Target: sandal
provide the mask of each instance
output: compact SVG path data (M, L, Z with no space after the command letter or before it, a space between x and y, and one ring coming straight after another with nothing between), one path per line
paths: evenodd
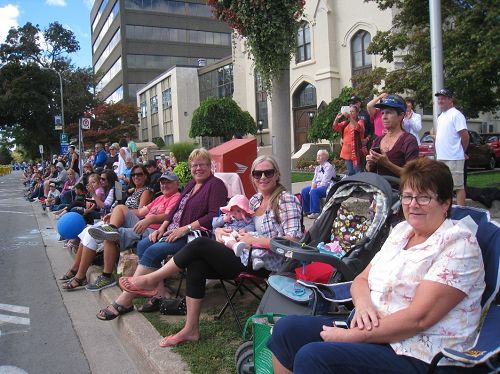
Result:
M187 311L186 301L185 296L184 298L166 299L161 299L159 306L160 313L166 315L186 315Z
M118 313L119 314L114 314L110 309L109 311L109 306L105 308L100 310L98 314L96 314L96 317L101 320L105 321L109 321L114 319L120 316L130 312L133 311L134 307L133 305L129 307L125 307L115 302L111 304Z
M153 296L155 297L150 298L146 303L141 306L137 308L137 311L143 313L154 312L160 310L160 305L161 301L165 298L157 296Z
M65 274L58 278L58 280L64 281L68 281L75 277L76 276L76 272L75 272L71 269L65 273Z
M119 284L122 290L139 296L148 297L152 297L156 296L157 292L157 290L156 289L152 290L146 290L139 287L134 283L134 281L133 277L121 277L119 280Z
M64 290L69 291L80 289L86 286L88 283L86 279L80 279L75 276L70 280L62 284L61 288Z

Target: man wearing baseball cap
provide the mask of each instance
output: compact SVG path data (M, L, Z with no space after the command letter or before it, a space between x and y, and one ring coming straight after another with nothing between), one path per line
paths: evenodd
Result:
M104 240L104 264L102 274L98 276L95 282L87 285L86 289L93 292L99 291L117 284L112 274L119 252L125 250L143 238L146 237L161 225L170 211L175 207L180 197L179 189L179 178L172 172L168 172L161 175L159 180L162 194L149 204L138 209L130 209L125 205L117 205L110 214L106 215L103 219L104 224L94 226L84 230L81 240L82 253L80 261L73 264L71 271L75 273L76 280L71 280L61 287L66 290L71 290L82 287L85 283L87 270L95 256L98 240Z
M435 139L435 143L436 159L445 163L449 168L452 174L454 183L454 189L456 192L456 201L458 205L465 205L465 201L466 195L464 181L464 173L465 155L469 142L469 135L467 129L466 119L462 113L454 107L453 93L449 90L444 88L435 93L441 112L438 118Z

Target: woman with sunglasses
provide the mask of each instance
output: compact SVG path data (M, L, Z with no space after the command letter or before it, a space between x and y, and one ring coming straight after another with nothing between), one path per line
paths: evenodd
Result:
M174 254L186 245L189 233L194 230L210 230L212 226L212 219L218 215L220 207L227 204L227 190L223 182L211 173L211 157L209 152L203 148L192 150L188 160L193 178L184 188L176 205L169 212L165 220L160 227L138 243L137 248L137 253L139 257L139 265L134 275L143 275L160 268L163 260L168 256ZM122 314L129 312L133 309L132 303L133 295L123 293L113 304L102 310L97 314L97 318L104 320L111 320ZM144 312L154 311L159 309L160 298L172 296L164 286L162 282L157 282L156 287L157 291L156 296L148 301L139 311Z
M369 264L354 280L350 290L356 310L348 329L335 327L335 318L323 316L293 316L280 319L274 327L268 346L273 354L274 374L295 373L427 373L432 359L444 347L462 352L474 345L481 314L481 297L485 287L482 255L475 236L463 222L455 222L449 219L453 192L453 181L449 168L443 163L423 158L409 162L401 172L401 201L406 221L400 223L394 228L382 247ZM460 367L439 367L438 373L461 373Z
M166 278L174 276L186 268L186 296L187 316L185 325L178 333L168 336L161 340L160 346L169 347L200 339L199 320L202 302L205 295L205 285L207 279L234 279L240 272L247 272L266 277L270 271L278 271L282 264L285 257L271 253L263 258L265 268L256 271L252 270L252 261L247 256L238 257L222 243L221 236L232 229L217 228L214 232L219 241L207 238L198 238L187 244L183 249L178 252L159 270L144 276L124 277L120 279L120 285L124 291L121 298L127 298L129 302L136 296L150 294L157 284ZM252 182L258 192L250 198L250 208L255 212L254 221L258 235L242 233L238 240L244 242L249 246L269 250L271 238L279 236L298 241L302 237L301 220L302 213L299 201L280 184L280 172L276 160L271 156L260 156L253 163L251 170Z
M131 179L135 190L133 194L127 198L124 205L118 205L113 208L112 212L104 216L102 221L92 226L86 227L79 235L80 241L74 261L70 268L59 280L67 281L61 286L65 290L75 290L87 285L86 275L87 271L93 260L99 243L88 232L93 228L103 226L103 224L112 224L116 227L121 227L125 222L129 212L139 217L140 215L140 209L150 203L153 197L152 191L148 186L149 180L149 176L145 167L141 165L135 165L132 170ZM107 269L103 269L103 274L98 278L94 284L100 285L107 284L107 288L111 282L107 282L107 278L111 279L111 273L106 272ZM115 266L113 261L111 267ZM104 288L100 287L98 290Z

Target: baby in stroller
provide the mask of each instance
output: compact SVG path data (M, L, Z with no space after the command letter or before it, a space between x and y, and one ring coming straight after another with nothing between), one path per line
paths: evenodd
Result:
M268 251L261 249L252 249L248 247L246 243L238 241L239 234L244 232L256 235L254 219L254 213L249 207L249 200L243 195L235 195L230 200L228 204L220 209L223 214L213 219L212 225L213 229L220 227L233 230L222 236L223 243L229 248L232 249L237 257L249 258L251 251L252 267L255 271L264 267L263 257Z

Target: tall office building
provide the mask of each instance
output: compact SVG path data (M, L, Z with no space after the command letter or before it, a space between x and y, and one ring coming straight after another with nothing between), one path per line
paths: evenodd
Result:
M92 39L92 60L94 72L98 74L97 92L100 97L108 102L136 102L136 93L149 82L169 68L175 65L194 66L203 66L214 62L223 57L231 55L231 31L226 24L214 19L205 0L95 0L90 17Z

